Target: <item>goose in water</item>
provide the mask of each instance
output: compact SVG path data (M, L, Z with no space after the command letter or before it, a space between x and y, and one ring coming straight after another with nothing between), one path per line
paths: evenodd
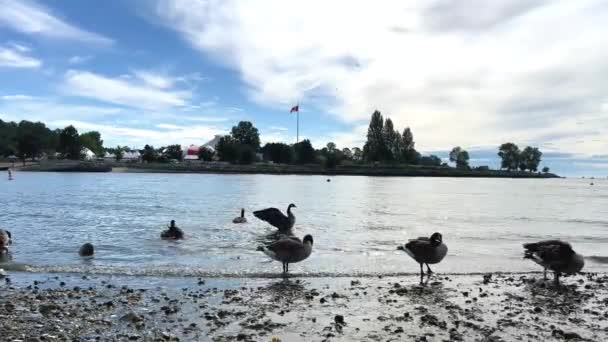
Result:
M82 245L79 250L79 255L82 257L89 257L94 255L94 246L90 243L86 243Z
M4 253L8 252L8 245L12 244L12 238L11 233L7 230L0 229L0 253Z
M164 239L172 240L183 239L184 237L184 232L179 228L175 225L175 221L171 219L170 225L167 230L161 232L161 238Z
M432 272L433 273L428 264L436 264L442 261L446 255L448 250L447 245L442 242L442 235L437 232L432 234L430 238L424 237L409 240L405 245L396 248L405 252L417 262L420 264L420 282L423 283L423 278L424 274L423 269L423 264L426 264L429 276Z
M579 272L584 267L584 259L582 255L578 254L574 251L569 243L558 240L547 240L534 243L527 243L523 245L524 249L524 258L533 260L544 268L544 277L546 281L546 273L547 269L554 271L554 281L557 286L559 283L559 277L561 273L572 274Z
M245 208L241 209L241 213L240 217L237 217L233 219L233 223L238 224L243 223L247 223L247 219L245 217Z
M295 217L291 211L291 208L297 208L293 203L288 205L287 212L287 216L282 213L279 209L274 208L270 208L253 212L254 216L262 220L267 222L273 226L277 228L282 232L290 232L293 227L295 223Z
M289 270L288 267L289 263L294 263L299 262L308 258L312 252L313 238L311 235L306 235L302 241L294 237L281 239L265 247L261 246L257 250L264 253L274 260L282 262L283 266L283 274L287 274Z

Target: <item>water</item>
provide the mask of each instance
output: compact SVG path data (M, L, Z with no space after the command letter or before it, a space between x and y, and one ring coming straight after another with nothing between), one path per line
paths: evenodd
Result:
M311 257L303 262L291 265L290 272L315 276L384 275L418 272L418 265L395 247L412 237L427 236L436 231L442 232L450 254L433 270L446 273L470 273L494 271L536 271L539 267L523 259L521 243L550 238L560 238L571 242L576 250L587 257L585 271L608 271L608 181L598 180L591 187L588 181L569 179L536 180L361 177L342 176L338 177L308 176L94 173L35 173L19 172L13 181L0 179L0 226L13 232L12 265L0 265L5 268L24 268L33 272L87 272L119 274L244 277L277 275L282 267L255 249L274 228L252 216L251 211L272 206L285 210L289 203L296 203L296 235L312 234L315 241ZM161 241L158 236L172 218L187 234L187 240L176 242ZM88 261L77 256L78 247L88 240L96 245L96 256ZM245 207L249 224L233 225L231 220L240 214L240 207Z

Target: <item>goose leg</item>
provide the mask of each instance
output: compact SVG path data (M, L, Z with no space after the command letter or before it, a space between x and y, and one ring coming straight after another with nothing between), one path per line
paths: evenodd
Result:
M290 264L286 263L286 271L288 274L289 270L289 265Z
M424 276L423 269L423 263L420 263L420 283L422 286L423 282L423 274Z
M547 280L547 270L548 269L544 268L544 280Z
M429 275L434 273L430 268L428 264L426 264L427 268L427 274Z
M559 272L555 272L554 282L555 286L559 286L559 274L560 276Z
M287 273L286 272L286 263L282 263L283 270L283 274Z

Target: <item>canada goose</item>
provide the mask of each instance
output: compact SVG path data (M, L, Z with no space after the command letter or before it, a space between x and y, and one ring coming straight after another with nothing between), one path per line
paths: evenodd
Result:
M554 281L557 286L559 283L559 277L561 273L572 274L579 272L584 267L584 259L582 255L578 254L574 251L569 243L558 240L547 240L534 243L527 243L523 245L524 249L524 258L533 260L544 268L544 277L546 280L546 269L554 270Z
M283 266L283 272L284 274L288 273L288 267L289 263L294 263L302 261L309 257L312 251L313 239L312 235L306 235L302 241L294 237L281 239L265 247L261 246L256 250L261 251L274 260L282 262Z
M247 221L247 219L245 217L245 208L241 209L241 216L233 219L233 223L238 224L242 223L246 223Z
M0 253L3 253L8 252L8 245L12 244L12 238L11 233L7 230L0 229Z
M254 216L262 220L267 222L273 226L277 228L282 232L289 232L293 227L295 223L295 217L291 211L291 208L296 208L295 204L289 204L287 211L287 217L278 209L274 208L270 208L253 212Z
M161 232L161 238L164 239L171 239L175 240L178 239L182 239L184 238L184 234L182 230L175 225L175 221L171 219L170 225L167 230Z
M432 272L433 273L428 264L436 264L442 261L442 260L446 255L448 250L447 245L442 242L442 235L437 232L432 234L430 238L422 237L409 240L409 242L402 246L398 246L397 249L405 252L416 261L420 264L420 282L423 283L423 264L426 264L429 276Z
M94 246L90 243L86 243L82 245L79 250L79 255L83 257L87 257L95 255L94 254Z

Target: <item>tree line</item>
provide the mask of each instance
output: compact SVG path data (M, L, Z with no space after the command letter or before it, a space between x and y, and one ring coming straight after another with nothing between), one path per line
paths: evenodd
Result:
M60 158L77 160L83 158L83 148L87 148L98 156L102 156L104 152L103 143L100 133L96 131L92 131L81 134L71 125L61 129L50 130L44 123L38 122L32 122L24 120L18 123L14 122L5 122L0 119L0 156L8 157L14 155L24 162L28 159L38 159L45 155L52 158L57 154Z
M542 153L538 148L529 146L520 151L519 147L513 143L509 142L502 144L499 148L498 156L501 158L501 168L510 171L520 169L518 170L524 171L528 170L531 172L536 172L541 161ZM544 167L542 171L546 173L550 171L548 167Z

